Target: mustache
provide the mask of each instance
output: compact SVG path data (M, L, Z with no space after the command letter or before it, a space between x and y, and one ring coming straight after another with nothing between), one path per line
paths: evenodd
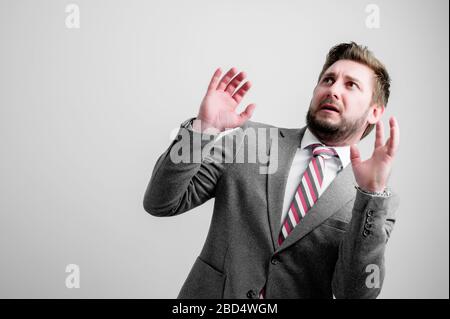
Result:
M338 101L331 98L327 98L323 100L318 104L319 108L323 106L325 104L331 104L335 106L340 112L343 108L343 105Z

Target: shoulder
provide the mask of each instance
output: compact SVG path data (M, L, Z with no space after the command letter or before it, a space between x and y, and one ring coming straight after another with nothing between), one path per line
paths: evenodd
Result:
M249 128L279 128L275 126L270 124L260 122L252 121L249 120L245 122L240 128L244 129Z
M280 127L266 123L253 121L248 120L241 126L239 127L242 129L253 128L257 129L260 128L275 129L286 132L297 132L302 131L307 128L306 127L306 126L299 128L300 127L294 128Z

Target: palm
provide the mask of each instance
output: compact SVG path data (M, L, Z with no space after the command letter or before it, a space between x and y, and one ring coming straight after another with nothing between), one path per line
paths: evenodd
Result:
M383 145L384 136L383 129L383 125L381 121L377 123L375 145L374 150L371 157L365 161L361 161L359 152L355 144L351 148L351 156L352 166L356 181L359 186L365 190L378 192L383 190L387 184L391 169L393 160L399 144L399 129L396 120L392 117L390 120L390 136L386 143Z
M234 112L238 104L229 94L223 91L214 91L207 94L203 100L202 103L199 114L203 119L205 121L212 123L220 123L221 127L228 128L235 127L238 121L238 115Z
M242 72L236 75L237 72L233 67L219 82L220 74L220 69L216 70L209 85L208 90L201 104L197 118L210 127L212 126L222 131L228 128L238 127L251 117L254 108L254 104L250 104L242 113L237 114L236 109L245 94L251 86L250 82L245 82L239 89L235 90L245 78L245 74Z

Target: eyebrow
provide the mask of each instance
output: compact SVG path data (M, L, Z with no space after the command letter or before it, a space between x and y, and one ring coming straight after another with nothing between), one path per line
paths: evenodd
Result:
M356 78L355 78L351 76L347 75L344 77L350 80L359 84L360 85L362 85L361 81ZM335 78L336 77L336 73L332 72L328 72L323 75L322 79L326 77L331 77Z

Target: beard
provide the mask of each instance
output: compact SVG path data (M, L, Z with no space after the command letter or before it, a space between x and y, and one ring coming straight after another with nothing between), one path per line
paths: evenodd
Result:
M324 119L319 118L317 114L320 109L318 106L315 110L312 110L311 104L306 116L306 123L311 132L322 142L331 146L340 144L361 131L365 124L368 113L370 108L359 118L351 120L342 116L340 121L337 123L332 123Z

